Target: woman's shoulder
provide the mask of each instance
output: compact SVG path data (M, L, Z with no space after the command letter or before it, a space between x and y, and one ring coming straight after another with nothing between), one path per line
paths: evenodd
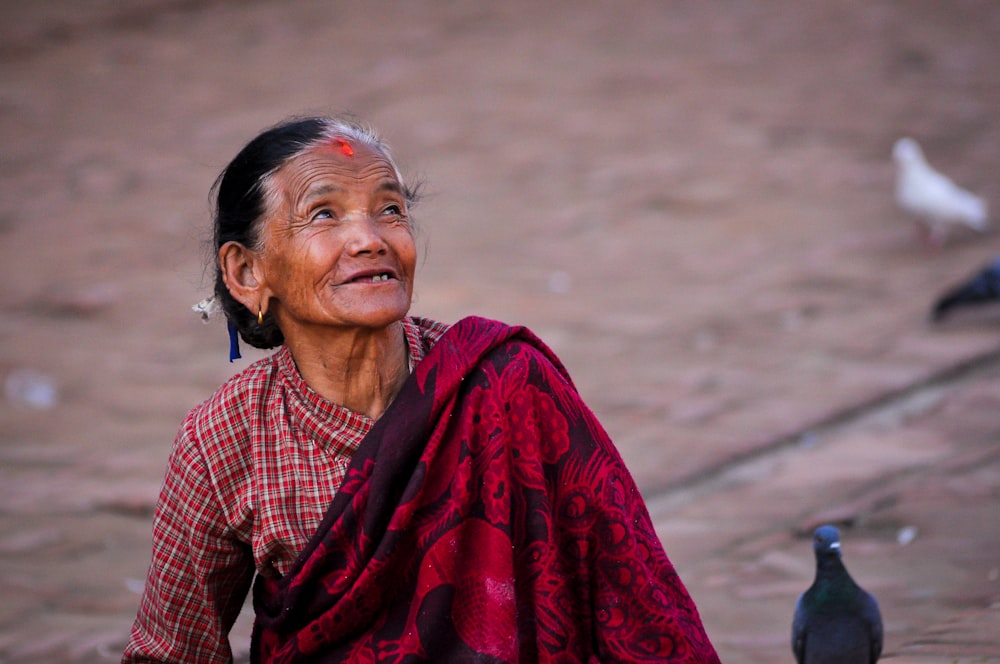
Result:
M438 339L447 333L448 345L454 355L463 357L473 366L488 358L494 363L499 362L510 368L517 368L516 374L527 372L536 380L551 380L572 387L572 381L566 367L552 348L526 326L514 324L477 316L466 316L452 325L441 326Z
M279 368L278 355L285 351L283 346L276 353L256 361L223 383L212 395L190 410L182 426L204 443L216 440L228 440L245 437L255 413L260 413L262 406L274 389Z

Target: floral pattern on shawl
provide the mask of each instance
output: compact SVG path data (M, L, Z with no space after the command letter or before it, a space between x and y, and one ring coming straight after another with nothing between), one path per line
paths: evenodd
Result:
M661 546L639 492L606 433L578 395L560 361L528 330L470 317L450 328L416 369L387 412L362 443L320 529L288 575L278 581L259 577L255 589L254 662L597 662L601 661L718 662L694 605Z

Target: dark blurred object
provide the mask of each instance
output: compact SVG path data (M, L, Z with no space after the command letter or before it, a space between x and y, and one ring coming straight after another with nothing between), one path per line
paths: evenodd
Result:
M931 312L931 319L935 322L939 322L951 315L958 309L979 308L987 305L1000 303L1000 256L995 260L965 281L949 290L936 301Z

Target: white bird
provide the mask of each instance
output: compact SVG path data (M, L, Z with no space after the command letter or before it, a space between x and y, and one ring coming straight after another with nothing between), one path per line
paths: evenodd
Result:
M986 231L988 225L987 206L983 199L963 189L928 164L918 143L913 138L905 137L896 141L892 154L897 167L895 195L897 202L901 208L918 219L926 229L929 243L940 246L944 241L951 226L962 224L980 232Z

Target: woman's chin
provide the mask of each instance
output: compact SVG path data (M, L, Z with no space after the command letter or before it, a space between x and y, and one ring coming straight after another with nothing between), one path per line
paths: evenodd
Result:
M409 300L394 303L390 306L361 306L339 316L341 326L353 326L375 329L385 328L399 321L409 313Z

